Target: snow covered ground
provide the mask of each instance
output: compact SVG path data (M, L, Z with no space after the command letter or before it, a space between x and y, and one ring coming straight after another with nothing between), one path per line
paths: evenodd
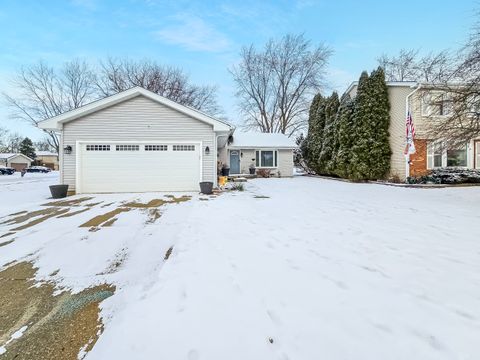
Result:
M39 269L38 279L51 279L76 291L104 282L117 285L115 294L102 302L102 314L105 330L85 359L209 359L479 359L480 350L480 188L412 189L369 184L356 184L306 177L290 179L258 179L247 182L245 192L229 192L212 199L193 194L190 201L160 207L161 217L154 222L148 221L149 209L134 209L120 214L114 225L94 231L78 226L95 216L116 209L126 202L167 198L164 193L99 195L87 202L100 203L75 216L50 219L4 238L0 242L15 238L13 242L0 248L0 265L14 260L31 259ZM47 184L56 180L50 174L21 183L0 183L0 199L14 199L19 195L25 210L40 209L48 194ZM1 201L0 216L22 206ZM0 224L0 236L12 229ZM167 261L164 256L171 246L173 250ZM112 263L120 265L112 272Z

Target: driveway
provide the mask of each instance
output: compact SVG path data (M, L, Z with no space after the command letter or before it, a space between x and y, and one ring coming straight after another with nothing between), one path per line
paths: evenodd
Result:
M259 179L248 182L244 192L227 192L215 197L178 193L120 194L70 197L63 202L29 198L23 209L17 204L15 214L0 218L0 263L4 266L0 278L5 301L13 304L21 292L27 300L40 299L37 305L25 300L7 321L0 320L4 356L13 357L25 348L35 355L55 355L73 359L77 352L89 359L165 358L170 359L280 359L344 358L373 359L473 359L480 351L477 339L480 332L480 254L478 210L480 188L428 189L409 189L367 184L355 184L297 176L292 179ZM76 324L84 330L58 337L46 346L41 334L59 334ZM14 287L12 278L25 279ZM8 206L2 205L1 212L10 214Z

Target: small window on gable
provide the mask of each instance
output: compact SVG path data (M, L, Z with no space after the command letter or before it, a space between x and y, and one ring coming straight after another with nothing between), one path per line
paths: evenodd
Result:
M110 151L110 145L94 144L90 144L86 145L86 151Z
M168 149L168 145L145 145L145 151L167 151Z
M195 151L195 145L173 145L173 151Z
M134 145L127 144L123 145L116 145L116 151L139 151L139 145Z

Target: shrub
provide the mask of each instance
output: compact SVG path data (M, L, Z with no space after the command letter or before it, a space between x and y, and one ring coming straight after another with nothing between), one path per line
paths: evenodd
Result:
M268 178L270 177L270 173L271 173L270 169L257 169L256 173L259 177Z
M469 169L459 168L442 168L438 169L432 170L430 174L422 176L416 177L408 177L406 182L410 184L459 184L476 183L480 184L480 170Z

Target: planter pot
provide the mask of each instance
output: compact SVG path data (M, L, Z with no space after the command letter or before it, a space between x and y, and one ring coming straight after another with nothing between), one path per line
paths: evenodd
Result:
M61 198L65 198L67 195L69 185L52 185L50 186L49 186L52 197L52 198L56 199Z
M222 176L229 176L229 174L230 168L222 168L221 173L222 171Z
M256 169L254 168L249 168L249 171L250 175L255 175Z
M200 182L200 192L207 195L212 194L213 190L213 182Z

